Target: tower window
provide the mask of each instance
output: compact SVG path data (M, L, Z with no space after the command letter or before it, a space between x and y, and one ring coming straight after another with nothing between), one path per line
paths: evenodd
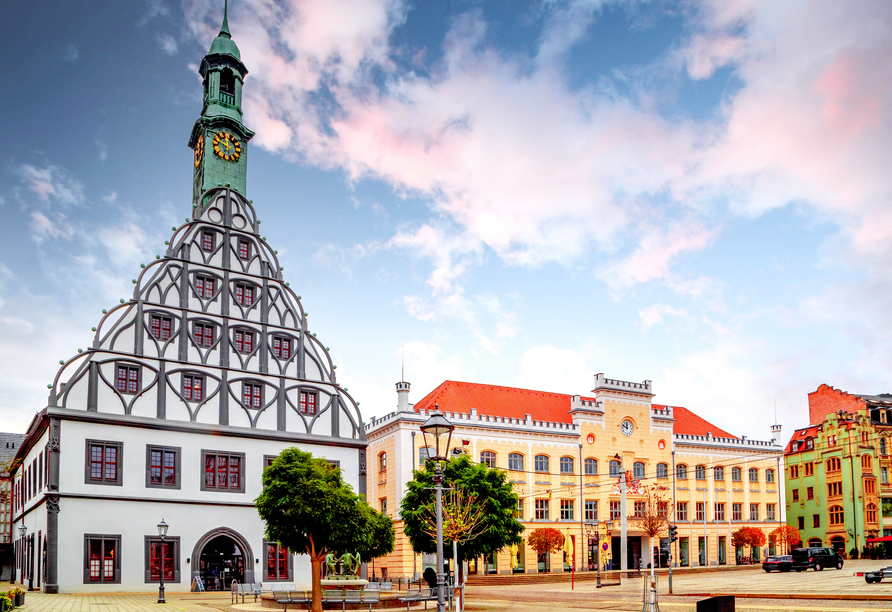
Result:
M239 239L238 244L238 257L241 259L246 260L250 258L251 250L251 241L244 239Z
M260 408L262 405L262 385L255 383L244 383L243 390L243 402L246 408Z
M317 408L317 395L312 392L308 392L300 391L300 404L299 409L302 414L311 415L315 415Z
M186 400L197 401L201 401L203 397L204 377L199 375L183 375L182 381L183 383L183 396Z
M289 359L291 355L291 341L289 338L277 336L273 336L272 343L273 355L279 359Z
M231 70L225 68L220 75L220 101L229 104L235 104L235 78Z
M244 306L249 306L253 304L255 300L255 288L254 286L242 283L235 283L235 298L237 303Z
M202 347L212 347L214 340L214 326L209 324L195 323L193 328L194 330L194 339L197 346Z
M140 370L139 366L119 365L117 367L116 386L117 390L123 393L134 394L139 390L139 374Z

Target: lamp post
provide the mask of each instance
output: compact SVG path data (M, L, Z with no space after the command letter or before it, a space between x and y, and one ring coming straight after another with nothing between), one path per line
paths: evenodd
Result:
M19 530L21 543L20 544L21 564L22 583L24 583L24 571L26 566L25 559L26 552L25 543L26 545L25 539L27 531L27 528L23 521L19 528Z
M427 457L435 462L435 471L433 479L436 493L436 516L437 578L437 612L445 612L445 577L443 571L443 538L442 515L442 491L443 475L441 462L447 460L447 454L451 441L451 437L454 427L440 412L437 404L435 404L435 410L427 421L420 426L428 452L433 448L436 454L431 457L429 453ZM447 436L445 445L441 446L441 438L444 434Z
M596 562L597 568L597 577L596 588L601 588L601 564L600 557L601 553L600 542L607 539L612 531L613 527L613 522L609 520L605 522L606 532L603 538L600 529L600 521L596 520L590 520L585 523L587 537L596 542L597 550L597 558Z
M163 518L162 520L157 526L159 537L160 535L161 543L159 549L160 564L159 581L159 594L157 603L161 604L166 603L165 599L164 576L164 569L165 538L168 531L168 526Z

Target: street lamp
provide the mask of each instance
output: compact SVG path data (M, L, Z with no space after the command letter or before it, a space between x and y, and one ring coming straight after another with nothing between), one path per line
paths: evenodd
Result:
M164 574L165 538L168 531L168 526L163 518L162 520L157 526L159 537L160 535L161 543L159 549L160 564L159 583L159 594L157 603L165 603Z
M447 460L446 454L451 442L451 436L455 426L446 419L439 410L438 404L435 404L435 410L427 421L420 428L426 445L428 449L428 458L435 462L435 471L433 479L436 493L436 535L437 557L437 612L445 612L445 577L443 571L443 538L442 515L442 485L443 481L442 462ZM446 437L445 445L441 445L441 438L445 433ZM435 454L431 457L430 452L433 447Z
M609 520L605 522L606 534L602 537L600 530L600 521L596 520L590 520L585 523L587 537L591 540L595 541L597 548L597 556L596 560L597 570L597 579L596 588L601 588L601 564L600 560L601 552L600 543L602 539L606 540L612 531L613 527L613 522Z

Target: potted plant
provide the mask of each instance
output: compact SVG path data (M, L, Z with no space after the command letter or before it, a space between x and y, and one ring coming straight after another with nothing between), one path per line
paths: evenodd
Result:
M8 595L4 594L0 594L0 612L5 612L13 607L12 601Z
M16 587L9 591L9 595L13 598L13 605L16 607L24 605L24 601L25 593L20 587Z

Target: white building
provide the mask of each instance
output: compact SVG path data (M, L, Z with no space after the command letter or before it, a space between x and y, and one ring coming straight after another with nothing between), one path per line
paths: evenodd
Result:
M245 198L247 143L253 134L241 123L241 92L246 71L225 20L199 70L204 79L204 106L190 138L195 167L192 218L174 230L165 254L139 270L132 298L107 310L97 325L92 345L63 364L51 387L48 404L32 421L13 468L15 498L13 516L18 578L46 592L155 591L162 572L168 590L187 591L196 575L210 588L227 588L230 581L287 581L310 586L310 564L306 555L293 555L264 540L264 527L252 503L261 491L262 470L279 451L292 445L337 463L356 492L365 493L365 436L358 405L338 383L329 352L308 328L306 312L284 279L274 250L263 240L252 203ZM155 526L163 519L170 527L163 543Z

